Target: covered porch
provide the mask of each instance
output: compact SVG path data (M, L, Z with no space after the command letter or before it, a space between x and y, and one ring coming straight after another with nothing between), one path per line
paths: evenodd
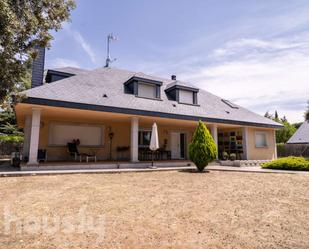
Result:
M16 113L18 117L19 126L24 128L25 138L22 154L25 161L27 161L26 166L47 165L52 162L74 162L75 158L68 151L67 143L77 139L81 142L78 147L79 152L91 155L95 155L96 162L127 162L134 163L151 161L152 156L148 148L150 140L152 123L156 122L158 127L159 142L160 148L154 155L154 160L165 162L182 160L188 162L188 147L191 141L197 122L190 120L185 120L157 117L85 110L67 108L24 104L25 103L16 105ZM238 159L248 159L250 144L248 138L252 136L253 128L244 127L246 126L212 123L206 123L218 147L220 160L223 152L229 150L230 153L237 153ZM42 151L45 156L44 159L40 158ZM227 133L230 140L227 141ZM82 158L84 164L86 160ZM93 163L90 159L89 163Z

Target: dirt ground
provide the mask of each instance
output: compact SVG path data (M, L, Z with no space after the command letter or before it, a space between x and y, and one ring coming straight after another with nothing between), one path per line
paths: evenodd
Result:
M197 173L175 172L166 172L68 175L38 176L0 178L0 248L148 248L299 248L309 248L309 175L221 172Z

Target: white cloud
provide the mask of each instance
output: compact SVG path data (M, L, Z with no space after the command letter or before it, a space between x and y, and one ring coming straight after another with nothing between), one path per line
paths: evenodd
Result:
M63 58L57 58L51 61L51 68L55 68L68 67L80 67L79 63L75 61Z
M309 98L309 42L308 35L304 35L296 40L286 39L275 39L271 40L253 39L242 39L228 42L224 47L214 50L212 55L214 60L213 64L200 67L196 70L187 75L181 77L196 83L202 88L225 98L233 100L237 103L261 114L270 111L278 110L281 115L286 115L291 122L303 121L303 113L306 106L306 102Z
M87 54L91 60L93 64L95 64L97 63L96 56L90 45L79 32L75 31L73 31L73 34L74 38L80 45Z
M268 40L254 39L243 38L234 41L228 42L223 48L215 49L211 56L218 59L225 56L230 56L241 53L248 53L248 50L251 50L251 52L257 51L261 52L262 51L266 51L271 52L269 51L287 50L300 48L309 45L306 43L301 42L303 41L298 41L296 38L290 41L279 39Z
M70 24L66 23L63 27L63 28L67 33L73 37L73 38L81 47L86 53L90 59L93 64L97 65L97 60L96 55L94 51L89 42L88 43L84 37L83 37L81 33L73 29Z

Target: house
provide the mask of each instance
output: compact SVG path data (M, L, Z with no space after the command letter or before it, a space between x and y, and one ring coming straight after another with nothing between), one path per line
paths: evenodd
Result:
M29 159L28 165L37 165L38 150L47 150L47 161L72 160L67 150L67 143L77 138L80 142L79 150L88 153L96 153L98 160L127 160L133 162L148 160L147 150L150 139L152 123L157 122L160 146L160 154L159 159L166 160L171 159L175 160L188 159L188 146L190 142L198 120L204 121L210 131L219 150L219 159L223 152L234 153L241 159L263 160L276 158L276 151L275 130L281 128L280 124L252 112L227 100L223 99L195 86L177 79L175 75L168 79L137 72L108 67L91 70L83 70L75 68L60 68L47 71L44 84L43 74L44 68L44 51L41 51L39 57L33 62L33 73L32 88L22 93L24 99L15 105L15 109L18 125L24 129L25 137L23 153L24 157Z
M305 144L309 145L309 121L305 121L297 130L294 134L287 142L287 144L294 145L302 145L300 144L307 145Z

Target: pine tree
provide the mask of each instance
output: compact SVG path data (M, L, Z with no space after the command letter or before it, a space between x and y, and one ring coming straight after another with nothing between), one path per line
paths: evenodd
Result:
M275 120L279 120L279 116L277 111L275 111L275 118L274 116Z
M208 164L210 162L216 159L217 155L217 148L215 143L211 135L205 125L202 121L199 121L198 126L195 131L193 136L192 141L189 147L189 155L190 159L196 166L201 173Z

